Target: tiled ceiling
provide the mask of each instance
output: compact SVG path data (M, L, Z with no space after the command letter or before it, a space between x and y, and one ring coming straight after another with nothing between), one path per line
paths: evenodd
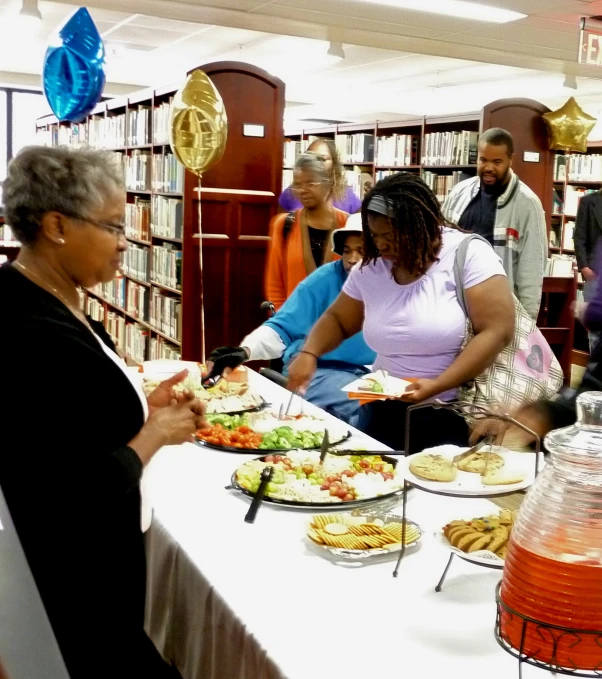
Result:
M602 0L480 0L484 4L516 10L529 16L518 21L502 25L451 18L352 0L92 0L88 6L108 48L107 76L115 91L180 82L187 69L211 61L229 59L253 62L281 76L287 84L287 120L320 119L351 120L394 119L404 115L447 113L475 110L493 99L511 96L530 96L554 107L574 93L583 106L595 115L602 111L602 69L579 66L576 61L579 19L583 16L602 15ZM8 18L19 12L20 0L0 0L0 83L7 73L40 74L48 37L80 4L80 0L67 0L62 3L39 1L43 19L34 29L17 30ZM344 44L346 58L333 66L324 59L329 39ZM565 74L577 74L578 91L563 87Z

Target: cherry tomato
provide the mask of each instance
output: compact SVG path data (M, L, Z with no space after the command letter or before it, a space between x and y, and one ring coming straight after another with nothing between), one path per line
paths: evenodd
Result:
M306 475L313 473L314 469L312 465L308 464L302 467L303 471Z
M350 477L354 477L356 474L357 473L353 470L344 470L342 473L343 476Z
M353 494L349 493L347 494L346 494L344 498L341 499L346 502L353 501L355 498Z
M330 486L328 483L325 483L320 486L320 490L329 490Z
M343 499L348 493L348 490L343 488L340 488L336 494L339 498Z
M370 463L367 460L363 459L358 462L358 464L359 466L365 469L370 467Z
M330 486L329 492L330 496L338 496L339 492L340 492L340 488L333 485Z

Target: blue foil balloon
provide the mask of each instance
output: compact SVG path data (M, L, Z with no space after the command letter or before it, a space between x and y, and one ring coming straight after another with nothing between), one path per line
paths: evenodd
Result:
M45 95L52 110L60 121L80 122L97 104L102 94L106 78L105 73L105 48L101 37L87 9L83 7L76 11L60 30L46 51L43 70L43 86Z

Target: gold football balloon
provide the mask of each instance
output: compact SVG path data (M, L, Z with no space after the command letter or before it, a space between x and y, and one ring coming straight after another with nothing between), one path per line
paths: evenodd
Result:
M549 147L553 150L587 152L587 137L598 120L583 111L583 110L572 96L560 109L542 115L548 127L549 133Z
M227 117L223 101L219 93L207 75L198 68L190 74L185 84L175 95L171 110L170 141L172 150L186 168L199 176L219 161L224 153L227 140Z

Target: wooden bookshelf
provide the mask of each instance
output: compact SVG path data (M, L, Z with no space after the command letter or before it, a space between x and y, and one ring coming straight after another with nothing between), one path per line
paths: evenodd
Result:
M131 362L160 358L181 358L201 361L204 346L207 353L216 346L236 343L263 320L259 305L263 299L263 272L269 239L268 228L279 193L283 130L284 84L260 69L232 61L200 66L212 79L223 98L229 121L228 143L223 161L204 175L202 195L203 239L198 239L198 179L174 160L169 143L169 105L177 86L145 90L99 104L82 124L59 123L52 115L37 120L39 142L50 145L86 143L121 155L126 168L128 256L135 253L126 270L112 283L119 296L103 294L103 289L82 291L82 304L95 320L101 320ZM264 138L244 137L243 124L263 124ZM161 310L153 314L153 302L157 297L168 310L167 318ZM173 264L158 277L156 267L164 258ZM129 351L128 334L135 333L136 356ZM201 278L199 246L204 250L204 274ZM205 302L205 328L201 311L202 294Z
M314 138L322 137L335 140L340 153L342 146L341 139L350 135L364 135L372 137L372 155L350 162L341 157L346 170L353 170L358 179L349 173L347 180L359 198L363 198L367 187L387 175L400 171L420 173L442 201L455 183L476 174L476 147L465 162L431 162L430 135L450 133L479 133L480 115L471 113L461 116L427 116L399 121L333 125L328 127L286 130L285 142L299 142L297 149L301 153ZM289 146L284 165L284 188L290 184L294 159ZM440 147L453 156L454 148L451 142L440 141Z
M181 302L182 294L180 289L155 283L151 278L154 267L153 247L169 242L173 247L181 249L182 238L172 240L154 235L150 216L154 197L166 195L165 187L156 190L155 182L169 180L177 184L173 189L184 189L183 169L172 156L172 173L155 174L153 164L160 161L162 170L170 150L167 144L153 146L154 135L160 132L153 129L154 112L174 94L176 87L157 96L153 90L146 90L99 104L82 124L59 123L52 115L37 120L37 128L40 141L52 145L63 143L74 145L86 143L121 155L126 169L127 197L127 208L134 210L131 219L126 215L126 228L142 221L142 217L136 214L136 206L147 209L146 226L148 233L145 237L135 236L128 228L127 239L132 246L124 256L125 263L136 247L146 260L146 276L134 275L128 270L116 280L123 288L124 305L117 304L95 291L85 290L82 301L85 310L97 320L103 321L118 347L132 363L153 358L177 358L183 355L181 336L172 336L149 323L153 294L164 294L177 302L180 320L174 322L174 326L181 327L181 317L185 311ZM140 308L130 308L130 298L137 294L139 285L146 291L140 299ZM130 333L136 334L136 356L130 350L133 341L128 341ZM122 318L121 335L114 330L120 326L115 319L116 313ZM174 190L174 197L182 200L183 192Z

